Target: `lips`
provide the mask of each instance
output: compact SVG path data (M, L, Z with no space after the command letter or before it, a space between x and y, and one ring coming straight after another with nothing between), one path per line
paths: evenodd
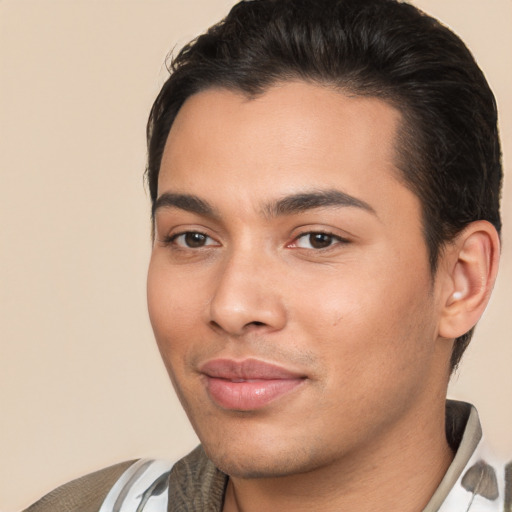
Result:
M206 389L211 399L218 405L224 409L242 411L256 410L261 408L296 389L305 381L306 376L276 365L253 359L238 361L227 359L218 359L209 361L200 367L200 372L205 376Z

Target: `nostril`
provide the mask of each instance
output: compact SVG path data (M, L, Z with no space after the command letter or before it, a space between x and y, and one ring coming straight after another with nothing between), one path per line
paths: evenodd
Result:
M227 325L224 323L213 320L210 320L209 325L213 330L218 332L223 331L238 336L248 332L254 329L259 329L268 325L267 323L260 321L255 321L249 322L239 326Z
M210 321L210 326L215 330L223 330L220 324L213 320Z

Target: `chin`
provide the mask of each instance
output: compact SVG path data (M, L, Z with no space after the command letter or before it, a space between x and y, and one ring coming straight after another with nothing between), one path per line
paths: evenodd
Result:
M243 479L271 478L284 477L296 474L305 473L324 465L328 462L307 452L295 447L277 449L272 446L265 446L255 447L251 450L245 449L241 450L230 447L218 446L213 449L203 445L206 453L218 469L231 477Z

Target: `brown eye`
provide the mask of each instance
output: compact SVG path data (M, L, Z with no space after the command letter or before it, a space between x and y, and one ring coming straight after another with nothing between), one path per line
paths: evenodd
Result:
M325 248L330 246L333 242L333 236L328 234L322 233L312 233L308 235L309 237L309 242L312 248L319 249Z
M188 249L195 249L212 246L216 246L219 244L213 239L204 233L193 231L179 233L170 237L169 238L167 243L173 245Z
M325 232L307 232L297 237L292 244L292 247L303 249L316 250L328 249L337 245L349 244L349 241L336 235Z
M201 233L195 232L189 232L184 234L184 241L185 245L191 248L197 248L202 247L205 245L208 238L207 236Z

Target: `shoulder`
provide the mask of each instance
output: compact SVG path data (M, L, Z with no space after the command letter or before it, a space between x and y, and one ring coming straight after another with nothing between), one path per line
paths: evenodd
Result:
M202 446L198 446L196 449L175 464L171 471L169 482L169 502L174 506L173 510L202 510L221 511L228 477L217 468L205 453Z
M173 510L203 510L220 511L222 507L226 478L213 464L207 457L202 448L198 447L192 453L177 461L145 459L140 459L129 467L117 481L111 489L102 505L100 512L105 512L115 510L126 512L142 512Z
M111 488L124 472L136 461L132 460L117 464L92 473L72 481L55 489L27 508L24 512L68 512L71 510L80 510L80 512L97 512Z
M200 445L188 455L176 462L147 459L142 459L121 463L74 480L54 490L29 507L23 512L68 512L72 510L83 512L96 512L103 510L139 511L144 510L166 510L169 502L173 504L173 510L221 510L228 477L218 470L208 458Z

